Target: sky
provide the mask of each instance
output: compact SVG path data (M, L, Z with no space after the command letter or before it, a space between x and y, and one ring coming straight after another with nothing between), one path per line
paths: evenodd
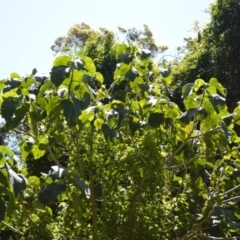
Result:
M184 45L183 37L194 36L189 30L192 26L195 20L199 21L202 27L210 20L210 16L205 11L214 0L141 0L123 0L119 1L109 0L26 0L0 0L0 80L9 77L12 72L17 72L22 76L29 75L34 67L41 73L48 73L52 66L54 55L50 48L56 38L60 36L65 36L70 28L75 24L84 22L96 30L100 27L105 27L116 32L118 26L126 28L134 27L138 29L142 29L144 24L148 25L153 33L154 38L157 45L167 45L169 48L168 54L174 54L176 47Z

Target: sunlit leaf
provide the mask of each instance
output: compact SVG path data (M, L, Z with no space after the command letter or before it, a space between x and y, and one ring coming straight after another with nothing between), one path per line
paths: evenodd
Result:
M55 59L53 63L53 67L64 66L69 66L71 62L71 60L69 56L65 55L66 56L59 56Z
M83 61L84 65L83 67L90 73L93 75L96 71L96 68L94 63L92 59L86 56L82 56L84 57L81 57L81 61Z
M96 72L94 77L95 77L96 80L102 84L104 82L104 78L102 74L98 72Z
M193 90L193 86L195 86L191 83L187 83L189 84L184 85L182 89L182 98L184 99L190 95L191 95L191 94Z
M194 83L194 84L193 88L196 93L200 88L206 84L204 80L200 79L197 79Z
M18 73L14 72L12 72L10 76L10 78L15 79L13 78L21 79L20 75Z
M209 82L210 87L211 86L213 86L224 96L226 96L227 93L226 88L225 88L220 84L216 78L211 78Z

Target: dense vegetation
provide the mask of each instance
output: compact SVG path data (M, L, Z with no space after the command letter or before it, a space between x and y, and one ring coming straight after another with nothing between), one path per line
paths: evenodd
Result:
M102 28L98 33L85 24L75 25L69 32L67 36L58 38L52 48L57 53L62 53L53 63L50 76L39 76L35 68L28 77L23 78L13 71L10 77L0 82L0 96L1 116L6 120L1 129L0 164L0 239L7 239L133 239L235 239L240 236L240 220L239 201L240 177L239 173L240 161L239 147L240 139L235 127L240 125L240 107L236 105L236 100L227 102L228 92L221 83L236 84L226 78L216 78L211 65L205 65L204 69L209 75L198 75L198 61L194 61L195 66L191 66L193 58L203 59L202 55L196 51L207 46L207 40L211 35L208 31L218 31L217 19L226 20L223 13L235 12L236 8L231 8L236 1L218 1L211 7L212 21L203 32L200 43L193 39L188 46L188 53L170 75L161 74L160 69L154 62L154 58L157 54L166 50L166 46L157 46L149 28L145 25L143 31L119 28L127 42L122 44L111 31ZM217 56L212 50L220 51L218 46L211 41L212 46L205 50L210 57ZM5 141L14 134L16 136L19 148ZM228 73L233 74L236 66L228 62ZM217 60L215 68L217 74L221 61ZM225 39L224 44L230 47L231 42ZM181 98L174 95L177 91L181 93Z
M238 100L239 100L240 78L240 44L239 46L240 38L240 4L239 0L227 0L221 1L219 0L210 7L209 11L211 15L211 20L205 28L198 33L198 37L194 39L188 38L186 39L187 43L187 54L178 66L174 69L172 77L174 84L178 86L180 91L181 87L188 82L192 82L197 78L201 78L208 81L210 78L215 77L219 80L219 82L225 86L228 92L227 101L228 106L231 110L235 107Z

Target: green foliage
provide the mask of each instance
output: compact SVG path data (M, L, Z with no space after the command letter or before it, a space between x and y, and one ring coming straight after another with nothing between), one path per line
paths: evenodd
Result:
M238 94L240 73L239 69L240 59L240 50L239 46L240 36L240 9L239 0L217 0L210 8L211 20L201 32L198 32L198 37L195 39L185 39L187 44L186 43L187 53L178 66L173 70L172 75L173 82L176 86L176 95L181 90L182 86L193 81L198 78L209 80L213 77L217 78L221 84L225 86L228 93L227 98L227 105L232 111L235 106L238 99Z
M117 44L113 47L114 57L117 64L113 73L112 87L108 88L104 85L105 72L100 72L92 59L86 56L74 61L68 56L58 56L54 62L50 77L40 83L33 75L21 80L20 84L15 84L15 78L3 80L0 99L2 115L6 122L6 130L18 132L21 163L21 168L16 165L13 152L5 146L1 146L0 163L0 219L4 224L2 228L10 227L22 239L204 239L222 237L233 237L239 234L238 192L240 184L238 170L240 163L239 145L240 139L233 128L239 124L240 114L239 106L232 113L228 110L225 99L226 91L216 79L211 79L208 84L202 78L186 85L181 89L184 112L180 110L178 103L168 100L166 82L154 65L150 53L132 44Z

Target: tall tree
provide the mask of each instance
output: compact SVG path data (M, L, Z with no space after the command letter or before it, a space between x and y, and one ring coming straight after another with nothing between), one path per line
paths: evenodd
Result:
M240 82L240 69L239 71L240 63L240 4L239 0L218 0L210 7L209 11L211 15L211 20L207 26L203 30L195 39L187 39L187 48L188 52L180 64L174 69L172 76L174 84L181 86L188 82L192 82L194 79L201 78L208 80L212 77L216 77L226 88L228 92L227 105L232 109L233 109L239 96Z
M74 54L78 53L81 48L86 44L89 39L93 40L94 38L100 45L104 42L104 37L111 33L114 41L119 37L111 31L105 28L100 28L98 32L85 23L76 24L68 30L67 36L61 36L55 39L54 43L51 47L51 49L55 54L60 53ZM126 29L122 27L118 27L119 32L122 34L122 38L128 42L134 43L139 45L143 48L145 48L151 51L153 55L163 51L167 50L167 46L158 46L155 42L152 31L150 29L147 25L143 25L143 30L132 28Z
M87 56L93 59L97 71L101 72L104 76L104 83L108 90L114 81L114 72L119 61L117 57L117 46L123 42L134 44L151 52L151 55L154 56L167 50L167 46L158 46L155 42L153 35L150 29L147 25L143 25L143 30L139 30L135 28L126 29L122 27L118 27L121 36L116 35L110 30L106 28L101 28L97 31L92 29L89 25L83 23L79 24L76 24L69 29L67 36L57 38L51 48L56 54L68 54L76 57ZM126 86L125 81L120 84L116 84L111 87L113 96L120 95L122 91ZM129 57L128 61L130 61L134 54L128 49L125 50L125 54ZM151 64L149 67L149 71L156 72ZM120 36L123 40L119 40Z

